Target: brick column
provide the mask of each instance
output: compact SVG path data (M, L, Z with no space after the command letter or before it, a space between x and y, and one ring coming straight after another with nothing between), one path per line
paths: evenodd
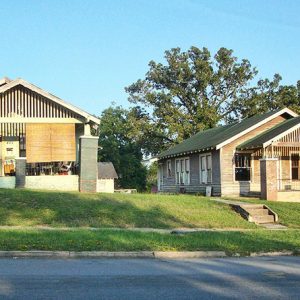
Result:
M26 179L26 159L25 157L23 158L19 158L15 159L15 165L16 183L16 188L23 188L25 187Z
M263 158L265 159L260 159L260 167L261 189L261 199L272 200L277 200L277 189L278 191L277 184L277 163L278 159L276 158Z
M98 175L97 161L98 141L98 137L84 135L80 137L80 171L79 188L80 192L96 192Z

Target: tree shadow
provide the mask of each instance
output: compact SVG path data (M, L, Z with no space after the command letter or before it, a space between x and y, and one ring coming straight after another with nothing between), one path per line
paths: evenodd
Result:
M117 200L107 195L88 194L53 192L47 192L28 190L0 190L0 225L28 226L39 225L47 225L61 227L123 227L121 228L136 227L167 228L180 227L191 227L191 224L180 219L167 212L161 207L155 205L139 207L131 201L125 200Z

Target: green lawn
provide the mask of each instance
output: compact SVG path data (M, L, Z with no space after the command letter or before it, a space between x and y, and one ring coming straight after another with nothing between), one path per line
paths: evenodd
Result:
M246 221L224 204L215 202L204 197L187 195L109 194L66 193L25 190L10 190L0 189L0 226L20 226L20 228L0 228L0 250L54 250L83 251L100 250L107 251L172 250L223 250L229 253L246 253L255 251L300 250L300 203L263 202L251 199L245 199L250 202L267 204L278 213L280 222L288 226L289 230L281 231L272 231L264 229ZM207 228L248 229L247 231L201 232L182 235L129 231L129 227L139 228L143 227L160 228L198 227ZM54 227L50 230L33 228L41 225ZM83 227L98 227L102 230L89 230ZM126 230L114 230L109 227L120 227ZM62 227L70 227L63 231Z
M279 231L257 230L242 232L203 232L180 235L152 233L133 232L127 230L123 231L107 230L93 231L81 229L74 229L70 231L54 230L0 230L0 250L55 250L78 251L104 250L105 251L168 251L181 251L186 250L190 251L203 250L220 250L225 251L230 254L236 252L244 254L250 252L267 251L290 250L295 251L300 249L300 230Z
M124 228L133 227L170 228L188 227L217 228L256 228L256 226L244 220L226 205L214 202L204 197L187 195L114 194L95 194L73 193L52 192L25 190L10 190L0 189L0 225L29 226L45 225L55 227L101 227L105 228L114 227L120 227Z

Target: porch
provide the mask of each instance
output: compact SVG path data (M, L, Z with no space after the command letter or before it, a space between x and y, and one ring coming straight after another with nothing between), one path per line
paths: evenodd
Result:
M252 161L251 168L252 175L259 179L261 187L261 199L284 201L300 201L300 133L299 118L295 118L297 122L289 120L243 144L238 147L241 153L250 153ZM257 166L255 171L253 171L253 166ZM259 168L259 174L257 171ZM287 125L292 125L288 127Z

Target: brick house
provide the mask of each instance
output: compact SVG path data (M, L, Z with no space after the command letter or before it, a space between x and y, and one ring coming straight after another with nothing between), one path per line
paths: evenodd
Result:
M158 189L162 192L177 192L206 193L208 187L214 196L237 195L258 195L262 198L273 200L293 199L300 198L300 169L299 165L300 143L300 117L288 108L284 108L248 118L236 123L218 127L200 132L179 144L159 154Z
M96 130L100 122L98 118L70 104L22 79L11 80L3 77L0 81L0 187L10 188L19 187L44 189L67 190L96 192L98 175L97 163L98 137L91 134Z

